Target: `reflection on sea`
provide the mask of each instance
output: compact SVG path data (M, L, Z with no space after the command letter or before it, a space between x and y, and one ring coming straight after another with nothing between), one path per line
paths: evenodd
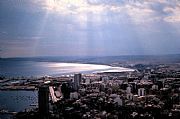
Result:
M99 71L108 71L106 70L113 71L132 71L134 70L126 68L120 67L114 67L106 65L92 64L71 63L67 63L49 62L44 62L26 61L0 61L1 69L0 75L7 76L36 76L53 75L71 74L79 72L82 73L91 73Z

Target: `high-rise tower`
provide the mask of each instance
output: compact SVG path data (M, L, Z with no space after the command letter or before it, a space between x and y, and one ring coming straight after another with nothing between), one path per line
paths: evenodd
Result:
M75 90L77 91L79 88L81 81L82 76L81 75L79 72L78 74L74 74L74 87L73 85L74 89Z
M40 117L43 119L48 119L49 117L49 87L47 86L41 86L39 87L38 96L38 104Z

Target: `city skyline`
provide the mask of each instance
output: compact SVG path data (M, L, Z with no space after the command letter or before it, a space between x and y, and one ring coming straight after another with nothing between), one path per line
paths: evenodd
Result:
M149 1L143 0L72 0L15 0L11 1L7 0L0 0L0 57L18 57L51 56L86 56L131 55L150 55L173 54L180 54L180 39L179 41L180 33L180 2L177 0L153 0Z

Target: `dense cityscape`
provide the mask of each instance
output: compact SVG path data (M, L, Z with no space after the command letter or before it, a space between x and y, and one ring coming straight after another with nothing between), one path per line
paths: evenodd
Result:
M72 75L64 75L57 77L43 76L45 77L30 79L26 79L22 77L17 79L9 79L1 76L1 90L38 90L38 104L35 106L36 108L17 113L9 112L1 109L1 113L11 113L14 115L14 119L70 119L94 119L92 118L101 119L120 119L118 118L127 119L156 119L161 118L174 119L178 119L180 115L180 64L175 63L173 64L139 64L128 66L136 70L129 72L102 72L91 74L83 74L79 73ZM14 81L9 84L9 80Z

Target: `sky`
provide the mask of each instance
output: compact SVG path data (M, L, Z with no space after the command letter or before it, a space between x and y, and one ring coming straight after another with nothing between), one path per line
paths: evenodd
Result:
M130 55L150 55L173 54L180 54L180 0L0 0L0 57L24 57L47 56L107 56Z

